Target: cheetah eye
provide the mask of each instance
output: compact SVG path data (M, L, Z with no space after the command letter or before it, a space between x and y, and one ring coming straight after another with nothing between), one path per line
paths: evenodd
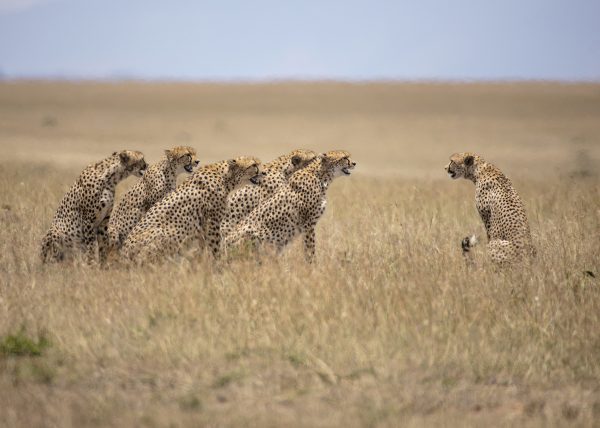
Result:
M182 157L183 160L185 164L191 163L191 159L192 160L190 155L188 154Z

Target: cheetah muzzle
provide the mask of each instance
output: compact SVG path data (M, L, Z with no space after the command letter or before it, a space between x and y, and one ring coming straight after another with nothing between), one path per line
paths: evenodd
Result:
M342 172L346 175L351 175L351 171L355 168L356 162L352 162L349 166L342 168Z
M256 185L259 185L262 181L264 177L267 174L264 172L260 172L262 173L257 174L248 180L253 184Z
M457 172L452 169L450 165L449 164L446 168L446 171L451 179L457 179Z

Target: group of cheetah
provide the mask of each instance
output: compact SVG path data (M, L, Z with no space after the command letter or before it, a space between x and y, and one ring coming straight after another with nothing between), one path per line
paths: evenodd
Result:
M180 146L165 151L165 156L157 163L148 167L141 152L127 150L113 153L108 159L87 166L60 202L51 227L42 240L41 257L45 263L81 257L86 261L104 263L112 257L136 263L156 262L166 257L174 256L192 243L208 249L216 257L225 252L269 246L281 251L297 234L303 234L307 259L312 262L315 251L315 226L325 210L327 189L335 177L349 175L356 165L347 151L331 151L319 154L309 150L295 150L263 165L258 158L244 156L200 167L194 148ZM133 174L141 178L121 199L113 210L116 183ZM185 171L191 175L177 187L177 176Z
M180 146L167 150L160 161L148 167L142 152L125 150L113 153L109 158L87 166L61 200L50 228L42 240L41 257L43 262L56 262L79 257L88 262L106 263L110 258L137 264L155 262L174 256L192 244L209 250L215 258L223 253L255 252L267 245L280 251L298 235L303 235L305 254L308 261L313 262L315 255L315 228L326 207L326 191L335 177L349 175L356 165L347 151L331 151L319 154L309 150L295 150L263 165L258 158L244 156L200 167L194 148ZM535 253L523 204L508 178L496 167L471 152L451 155L446 171L454 179L462 177L474 182L476 187L476 205L488 235L488 254L492 261L502 264L522 259ZM131 174L142 178L126 192L113 210L116 184ZM476 239L467 236L462 243L463 254L468 258ZM190 175L182 184L176 185L178 175L185 171Z

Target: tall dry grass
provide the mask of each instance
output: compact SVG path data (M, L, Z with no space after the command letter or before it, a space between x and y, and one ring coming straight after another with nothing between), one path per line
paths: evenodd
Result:
M591 426L600 418L600 178L597 171L600 124L590 119L600 111L600 94L596 86L496 85L324 85L224 86L9 84L0 86L0 193L0 337L17 336L21 341L47 339L51 344L38 356L16 355L15 348L0 347L0 413L3 426L96 426L299 425L308 426L557 425L572 423ZM306 265L298 242L279 258L258 264L242 260L218 267L206 256L140 269L101 269L83 266L42 266L36 258L39 242L64 191L88 160L119 147L145 150L152 162L165 147L185 138L210 160L242 153L257 154L266 160L295 146L319 149L348 148L359 163L354 175L337 179L330 188L327 211L317 229L317 265ZM486 263L483 246L476 248L478 266L467 269L460 253L460 239L468 233L485 233L474 207L472 183L446 179L443 168L449 153L474 148L510 174L526 205L539 256L528 266L501 270ZM194 114L221 119L192 120ZM54 124L43 119L52 112ZM175 133L186 128L186 138Z

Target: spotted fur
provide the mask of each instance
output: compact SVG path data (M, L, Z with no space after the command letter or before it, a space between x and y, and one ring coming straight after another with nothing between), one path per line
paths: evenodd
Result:
M255 209L245 218L238 225L224 240L224 247L229 251L242 248L249 243L254 247L258 247L263 244L274 246L277 250L281 250L299 234L304 234L304 245L306 258L310 262L314 261L315 251L315 228L318 221L325 211L326 203L326 191L334 178L341 175L349 175L356 163L351 160L348 151L330 151L315 158L308 166L293 173L287 182L270 198Z
M450 158L450 162L445 168L451 178L456 179L462 177L473 182L475 186L475 200L477 209L484 224L488 238L487 250L492 261L500 264L513 262L535 253L531 237L530 230L524 207L520 198L509 179L495 166L487 162L478 155L471 153L455 153ZM468 237L462 240L463 254L467 255L476 241L474 237Z
M133 229L125 241L121 251L125 257L138 263L157 261L166 256L176 255L186 243L197 239L208 246L214 256L218 256L220 245L219 227L225 213L227 197L235 189L250 182L258 184L262 176L260 172L260 161L252 157L241 157L201 167L188 179L166 197L153 206Z
M75 182L61 200L54 217L51 227L42 240L40 254L43 262L54 262L63 260L79 254L88 262L94 260L97 246L101 250L107 246L106 236L102 233L106 228L112 210L116 185L122 180L132 174L142 176L147 167L142 152L125 150L120 152L114 152L110 157L86 167Z
M299 149L281 156L263 166L264 177L259 185L247 185L232 193L229 197L227 203L227 210L224 218L221 224L221 235L226 236L234 229L236 225L263 201L265 201L275 193L281 186L285 184L291 175L298 170L303 168L307 165L316 157L316 153L310 150L305 150Z
M150 208L165 197L176 188L177 176L185 171L189 173L193 173L193 168L199 165L195 149L190 147L178 146L165 151L165 156L158 162L150 166L144 176L126 192L112 212L108 225L109 246L117 251L122 245L126 238L133 228Z

